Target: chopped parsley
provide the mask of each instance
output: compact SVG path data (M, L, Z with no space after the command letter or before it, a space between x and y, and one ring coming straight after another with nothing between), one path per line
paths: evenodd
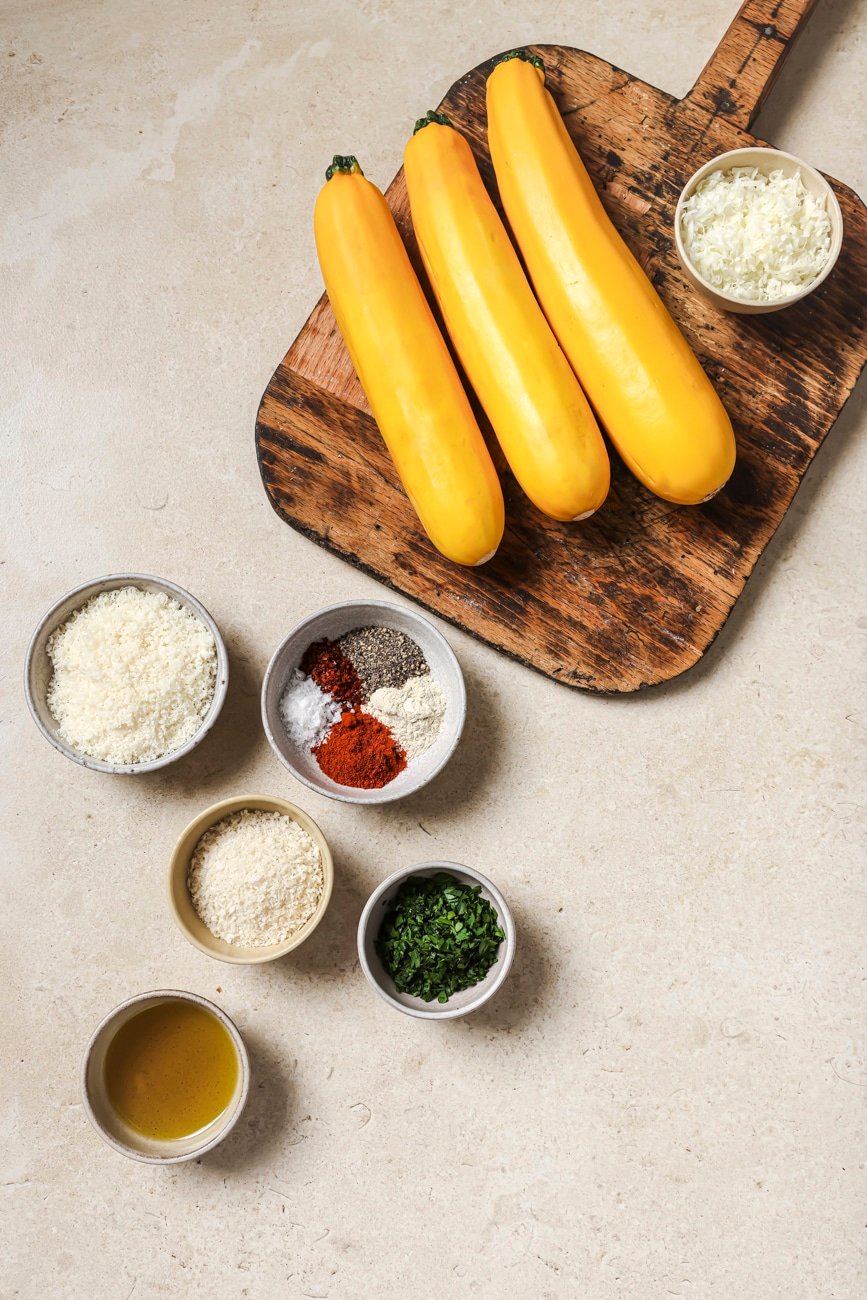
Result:
M481 894L481 887L463 884L448 872L440 872L431 877L411 876L403 883L391 907L384 917L376 943L376 951L398 992L410 994L426 1001L447 1002L450 996L481 981L496 961L500 944L506 938L494 907Z

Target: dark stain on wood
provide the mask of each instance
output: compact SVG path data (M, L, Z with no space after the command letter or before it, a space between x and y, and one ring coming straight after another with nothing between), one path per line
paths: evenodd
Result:
M687 284L677 261L671 229L677 194L692 171L717 153L754 142L747 129L815 0L747 0L690 94L678 101L585 52L554 46L534 47L545 61L549 86L619 231L644 265L719 390L735 424L739 453L736 469L724 491L700 508L677 508L650 495L612 455L612 490L604 508L582 526L546 520L520 493L483 419L507 501L507 531L495 560L480 569L462 570L440 557L425 537L398 482L325 298L321 298L267 387L258 412L256 440L260 471L269 499L282 519L314 541L507 655L569 686L596 692L629 692L670 679L691 668L712 644L858 378L867 354L864 288L867 269L867 214L857 195L832 180L844 215L845 237L838 268L818 292L789 311L753 317L718 314ZM484 86L493 58L460 79L439 106L467 136L495 195L485 135ZM386 192L418 271L419 264L401 172Z

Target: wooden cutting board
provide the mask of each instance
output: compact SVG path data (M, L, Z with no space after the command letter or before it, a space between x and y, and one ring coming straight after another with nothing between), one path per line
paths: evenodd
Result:
M463 569L444 560L428 542L400 486L323 295L269 383L258 412L255 440L263 482L275 511L307 537L501 651L565 684L594 692L628 692L669 680L693 666L713 642L845 402L866 360L867 213L856 194L833 180L846 226L840 263L823 287L794 308L766 315L738 316L715 312L682 276L672 241L673 214L680 189L695 169L723 151L755 142L747 132L814 0L747 0L690 93L680 101L585 52L562 46L533 46L545 62L548 85L617 227L647 271L702 361L734 420L739 452L735 473L724 491L702 508L677 508L647 493L612 454L613 486L606 505L586 524L561 525L543 517L520 493L483 422L503 483L507 512L506 536L494 561L479 569ZM439 106L470 139L486 180L494 187L485 135L485 83L493 58L459 79ZM402 171L387 189L388 200L419 270ZM364 140L350 142L364 167Z

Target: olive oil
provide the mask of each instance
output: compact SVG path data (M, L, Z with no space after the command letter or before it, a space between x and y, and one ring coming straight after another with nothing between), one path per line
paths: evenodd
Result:
M238 1062L234 1042L219 1020L201 1006L187 1001L167 1001L142 1010L125 1022L110 1043L106 1055L104 1073L107 1096L118 1117L142 1135L155 1140L173 1140L187 1137L207 1127L231 1102L238 1080Z

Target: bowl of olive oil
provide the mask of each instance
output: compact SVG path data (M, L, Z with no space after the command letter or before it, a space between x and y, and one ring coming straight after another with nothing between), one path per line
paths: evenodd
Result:
M198 1158L225 1138L237 1122L248 1096L250 1073L248 1053L235 1025L219 1007L198 995L178 990L157 990L127 999L105 1017L90 1039L82 1065L82 1092L86 1114L105 1141L122 1154L145 1163L172 1164Z

